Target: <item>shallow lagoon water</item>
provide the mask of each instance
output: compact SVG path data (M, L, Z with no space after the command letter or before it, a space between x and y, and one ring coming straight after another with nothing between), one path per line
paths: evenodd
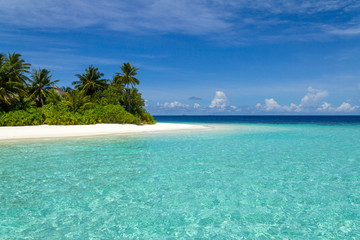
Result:
M360 239L360 125L264 124L211 124L214 128L210 130L193 132L144 134L129 136L112 136L88 138L7 142L0 143L0 239L220 239Z

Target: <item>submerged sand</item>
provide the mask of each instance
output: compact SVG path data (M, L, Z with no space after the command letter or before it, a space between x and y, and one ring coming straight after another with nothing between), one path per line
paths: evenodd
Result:
M84 125L49 125L29 126L7 127L0 127L0 140L34 139L43 138L77 137L103 135L135 133L158 132L167 131L190 130L198 130L210 128L209 127L202 125L183 124L163 123L158 123L153 125L143 125L121 124L106 124Z

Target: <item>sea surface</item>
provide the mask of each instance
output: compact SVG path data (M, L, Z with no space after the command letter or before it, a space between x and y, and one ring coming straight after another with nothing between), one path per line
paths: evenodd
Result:
M360 117L299 117L277 117L273 116L243 117L228 116L216 117L184 117L156 116L159 122L189 122L207 125L211 128L206 130L93 137L0 142L0 239L360 239Z

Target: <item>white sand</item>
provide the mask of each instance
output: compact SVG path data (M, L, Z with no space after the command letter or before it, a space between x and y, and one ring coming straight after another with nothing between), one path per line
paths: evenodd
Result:
M113 134L125 134L130 133L151 132L168 131L189 130L193 130L208 129L209 127L202 125L181 124L163 123L158 123L154 125L141 125L141 126L129 124L107 124L85 125L48 125L30 126L8 127L0 127L0 140L30 139L43 138L75 137L88 136L104 135Z

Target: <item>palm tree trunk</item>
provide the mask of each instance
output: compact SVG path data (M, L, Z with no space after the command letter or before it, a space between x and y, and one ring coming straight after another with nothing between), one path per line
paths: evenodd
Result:
M128 111L130 114L130 90L128 87Z

